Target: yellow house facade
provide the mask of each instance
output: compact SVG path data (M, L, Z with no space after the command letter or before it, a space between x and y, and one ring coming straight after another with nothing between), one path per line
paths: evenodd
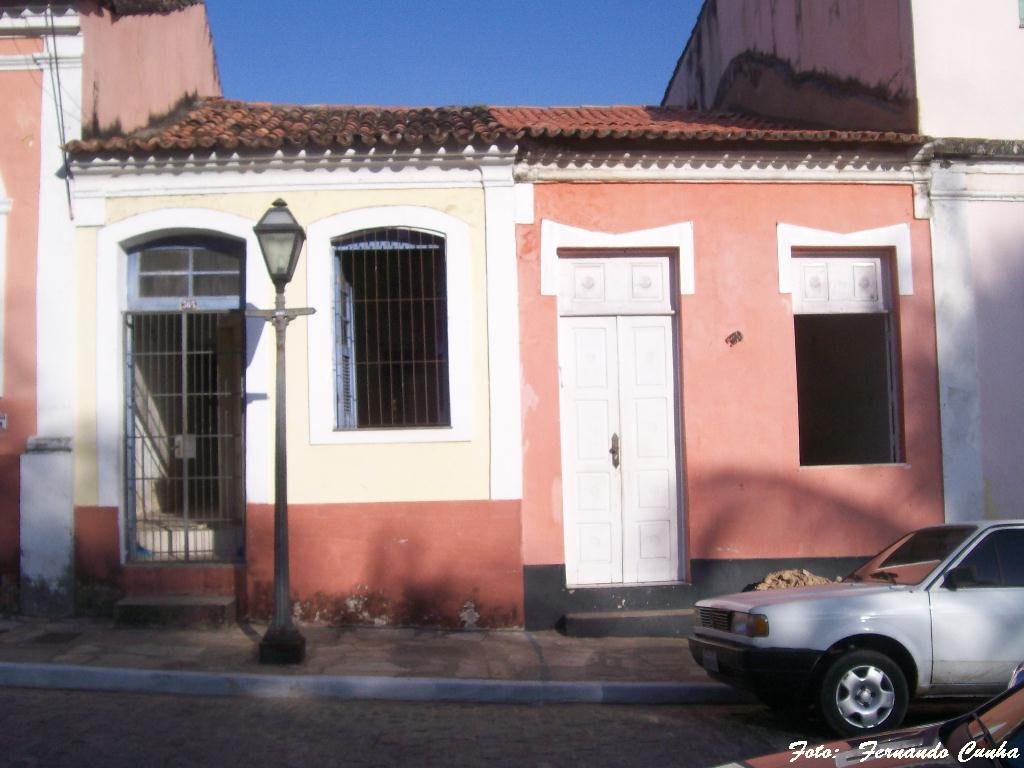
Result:
M275 198L283 198L306 232L306 246L285 296L288 307L312 307L315 313L290 324L287 336L288 487L293 591L301 617L313 620L460 624L460 611L492 626L522 623L522 579L520 550L521 442L512 152L476 137L476 144L456 140L433 150L386 145L366 151L205 153L120 151L84 142L75 149L76 265L75 513L80 575L96 592L221 594L235 597L243 611L267 612L272 588L274 329L245 310L272 306L274 291L252 228ZM217 99L207 109L241 108Z

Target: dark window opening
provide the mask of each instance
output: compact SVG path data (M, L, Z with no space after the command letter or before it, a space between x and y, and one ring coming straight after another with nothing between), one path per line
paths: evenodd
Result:
M401 228L382 228L359 232L334 242L336 262L335 312L337 420L338 429L434 427L450 426L445 238L433 233Z
M801 465L822 465L888 463L900 461L890 313L852 314L804 314L794 316L795 328Z

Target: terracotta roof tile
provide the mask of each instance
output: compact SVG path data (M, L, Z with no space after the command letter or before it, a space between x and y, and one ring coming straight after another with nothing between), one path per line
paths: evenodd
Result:
M122 16L152 14L165 14L180 10L193 5L202 4L204 0L100 0L99 4L110 10L116 15Z
M822 130L787 127L757 118L721 113L702 113L669 108L634 106L521 107L456 106L448 107L404 107L289 105L252 103L217 98L202 100L160 122L128 134L72 142L68 148L74 156L211 150L252 151L345 148L355 145L376 146L466 145L475 142L581 140L592 143L614 140L675 142L744 142L859 143L900 145L922 143L922 136L889 132Z
M202 4L205 0L99 0L98 5L110 11L116 15L123 16L150 14L167 14L194 5ZM35 3L30 0L0 0L0 9L7 9L25 7L35 8L48 4L43 0ZM61 6L72 6L76 4L70 0L63 3L54 3Z

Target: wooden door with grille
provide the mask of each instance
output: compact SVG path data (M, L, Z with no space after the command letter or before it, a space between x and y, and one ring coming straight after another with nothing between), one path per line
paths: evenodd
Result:
M129 311L125 316L126 385L125 438L127 549L131 560L233 562L244 558L244 318L241 308L241 251L232 241L205 239L157 241L130 255Z

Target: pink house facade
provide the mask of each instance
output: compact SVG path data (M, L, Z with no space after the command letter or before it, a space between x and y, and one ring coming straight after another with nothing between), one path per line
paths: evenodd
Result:
M136 128L173 108L184 95L215 95L220 89L205 12L202 2L113 2L27 3L6 1L0 4L0 85L5 105L0 124L0 468L0 482L6 491L0 501L0 604L21 606L26 612L69 612L72 608L75 551L72 452L74 389L73 327L68 309L73 305L73 247L75 214L62 144L96 132ZM147 59L138 52L162 53Z
M524 486L522 506L526 627L567 626L570 631L594 632L608 610L622 614L689 607L698 596L739 589L778 568L800 566L834 578L905 530L942 521L943 505L930 232L914 214L915 138L896 134L776 132L767 124L667 110L617 107L518 114L533 123L516 171L525 214L517 228L523 380Z

